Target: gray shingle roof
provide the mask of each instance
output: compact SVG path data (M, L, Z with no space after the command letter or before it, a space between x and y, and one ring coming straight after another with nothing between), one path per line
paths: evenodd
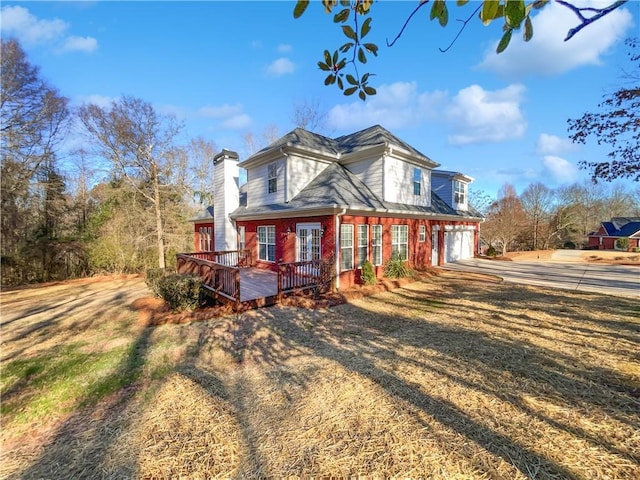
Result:
M204 209L199 212L193 217L189 219L190 221L195 222L212 221L214 216L214 208L213 206L209 206L205 209Z
M232 216L255 215L274 213L293 212L302 210L328 208L334 207L355 210L377 210L381 212L388 211L411 214L441 215L482 218L476 211L463 212L454 210L432 191L431 205L427 207L382 201L368 186L346 168L338 163L330 165L288 203L267 205L251 207L242 206L233 212Z

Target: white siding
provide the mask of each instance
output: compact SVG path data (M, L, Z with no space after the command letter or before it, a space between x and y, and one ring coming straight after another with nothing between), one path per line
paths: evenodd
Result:
M239 206L239 191L238 187L239 175L238 161L237 158L223 158L214 164L214 244L212 248L219 251L233 250L237 249L237 239L235 227L233 223L229 218L229 214Z
M430 206L430 170L425 167L418 167L422 169L421 195L414 195L413 178L413 171L417 166L392 157L386 157L384 160L384 200L386 201L413 205L426 206Z
M292 155L287 159L286 180L286 196L285 201L290 201L318 175L330 164Z
M249 207L282 203L285 201L285 160L281 158L274 161L258 166L247 171L247 206ZM268 193L268 165L275 162L277 169L277 191L274 193Z
M376 159L369 159L351 163L350 163L345 167L359 178L366 185L379 197L383 197L383 162L381 157Z

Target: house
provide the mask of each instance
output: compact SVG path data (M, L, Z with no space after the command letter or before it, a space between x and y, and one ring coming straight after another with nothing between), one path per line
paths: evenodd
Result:
M298 128L241 162L235 152L224 150L214 158L214 209L207 222L213 217L213 245L201 243L202 234L197 231L196 247L219 251L250 250L257 267L276 271L281 263L332 258L336 271L335 287L344 288L359 282L361 264L367 259L371 262L378 277L382 277L385 263L396 255L416 269L475 256L478 247L479 226L483 218L468 204L468 188L473 179L461 173L435 170L439 164L377 124L362 131L332 139ZM247 181L241 192L238 182L240 168L246 169ZM195 228L209 228L210 224L194 221Z
M194 247L195 251L200 252L210 251L214 250L213 245L213 229L214 223L213 206L208 206L207 208L198 213L190 219L194 226Z
M598 230L588 234L588 247L609 250L619 249L616 243L618 239L624 238L628 238L628 246L626 249L640 248L640 217L614 217L608 222L602 222Z

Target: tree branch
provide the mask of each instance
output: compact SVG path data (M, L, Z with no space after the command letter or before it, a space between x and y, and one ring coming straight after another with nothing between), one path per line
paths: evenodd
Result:
M408 25L412 17L416 14L418 10L429 3L429 0L425 0L427 1L421 2L419 4L408 17L405 22L399 33L396 36L390 44L387 38L387 41L386 39L387 47L392 47L401 36Z
M466 20L457 20L463 23L463 25L450 43L445 49L439 48L440 52L445 53L450 49L460 36L466 27L469 21L479 12L483 5L481 2L478 7L469 16Z
M577 15L581 22L579 25L569 30L564 40L567 41L569 40L582 29L625 4L629 0L619 0L604 8L584 7L577 7L566 0L556 0L557 3L571 10ZM590 12L594 14L588 17L583 14L583 12Z

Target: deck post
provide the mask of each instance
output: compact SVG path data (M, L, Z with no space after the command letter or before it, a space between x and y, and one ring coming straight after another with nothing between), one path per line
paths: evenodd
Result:
M235 293L235 308L237 312L240 308L241 302L240 281L240 272L238 268L237 267L234 271Z
M282 283L283 275L282 271L283 267L281 264L278 264L277 279L278 277L277 288L277 302L280 303L282 302Z

